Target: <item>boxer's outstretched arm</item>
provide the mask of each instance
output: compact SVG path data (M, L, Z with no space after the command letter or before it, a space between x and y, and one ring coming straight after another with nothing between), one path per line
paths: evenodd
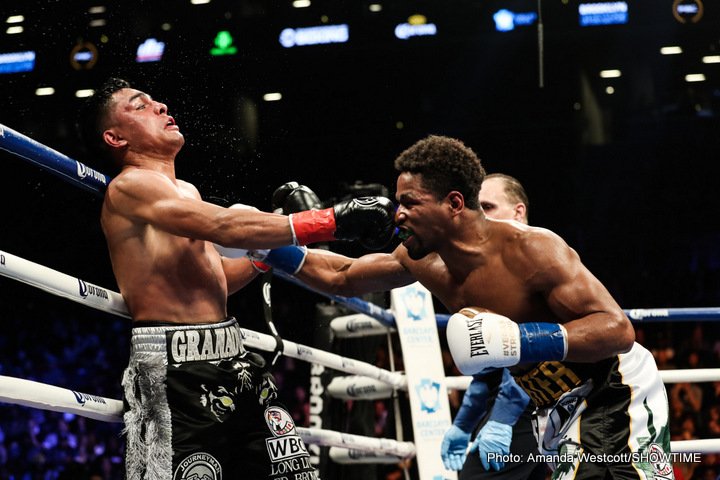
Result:
M296 275L300 280L312 287L330 294L349 296L355 296L367 293L385 291L413 283L415 279L406 269L397 256L397 249L392 253L379 253L365 255L359 258L352 258L323 250L310 249L301 269Z
M196 188L185 182L179 181L175 184L162 174L146 170L129 170L118 175L110 185L106 194L105 207L110 211L140 224L145 223L174 235L213 242L223 245L241 248L273 248L294 243L288 216L266 213L249 209L227 209L201 200Z

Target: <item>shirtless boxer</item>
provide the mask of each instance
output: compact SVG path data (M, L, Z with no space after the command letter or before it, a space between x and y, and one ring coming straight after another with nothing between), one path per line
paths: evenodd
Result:
M475 376L465 392L461 406L453 420L453 424L444 435L440 451L445 467L450 470L460 470L459 480L503 479L514 480L545 480L546 467L544 462L527 460L538 453L531 420L531 415L534 407L528 396L517 385L508 371L504 369L501 376L497 374ZM529 203L528 197L522 184L514 177L499 173L486 175L482 183L479 195L480 206L488 218L512 220L527 224ZM501 455L491 462L488 458L490 453L504 455L508 458L522 459L522 461L504 462ZM482 424L468 452L468 445L472 432Z
M276 400L276 386L261 357L243 349L238 322L227 314L226 297L241 288L257 275L248 258L222 258L213 245L247 249L266 248L339 239L358 239L370 246L383 247L393 235L392 204L388 199L372 198L348 201L329 209L300 212L289 217L248 208L224 208L202 201L196 187L175 177L175 159L185 140L166 106L121 80L111 78L84 106L81 129L89 148L113 162L121 170L108 187L100 216L118 286L132 317L131 357L123 379L125 397L126 471L128 480L316 479L316 473L288 412Z
M475 153L456 139L433 135L414 144L394 161L398 173L396 197L400 204L395 217L404 241L391 253L370 254L355 259L315 249L288 269L312 287L335 294L354 295L400 287L419 280L453 313L473 305L496 313L453 314L447 329L448 343L456 363L464 374L472 375L489 368L514 367L514 377L538 408L537 418L540 452L546 455L555 479L621 479L673 478L672 465L646 453L669 453L668 409L666 392L651 353L635 342L633 326L602 283L582 264L576 252L555 234L545 229L487 218L478 204L478 192L485 173Z

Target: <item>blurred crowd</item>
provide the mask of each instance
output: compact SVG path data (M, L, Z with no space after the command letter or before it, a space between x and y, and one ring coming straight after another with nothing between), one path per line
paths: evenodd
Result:
M720 367L720 340L717 323L697 323L684 325L650 324L636 329L638 341L646 345L651 349L660 370L715 368ZM671 418L670 429L672 441L714 438L720 438L720 381L710 382L694 382L689 377L687 382L667 384L667 389ZM678 462L674 463L676 480L716 480L720 478L720 454L704 454L701 463L687 462Z
M2 356L0 363L0 375L64 387L75 391L117 399L121 398L120 379L121 369L128 350L127 323L91 312L86 313L87 318L67 318L64 312L54 312L50 309L29 319L19 311L10 318L3 318L3 325L13 334L0 336L0 349ZM122 478L123 443L120 435L122 424L94 420L72 414L38 409L20 405L1 403L0 408L0 480L118 480Z

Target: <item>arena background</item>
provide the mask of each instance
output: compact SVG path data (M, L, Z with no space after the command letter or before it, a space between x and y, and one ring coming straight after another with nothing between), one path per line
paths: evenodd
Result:
M530 198L530 222L561 234L625 308L720 306L719 147L720 63L707 63L720 53L720 3L692 0L628 1L625 24L580 26L578 0L446 0L370 2L361 0L295 2L219 0L197 5L188 0L102 2L4 0L0 6L0 54L35 50L36 58L32 71L0 74L0 123L93 166L73 131L82 89L93 89L109 76L121 76L168 105L187 141L177 160L178 176L196 184L203 195L268 208L273 189L291 179L312 187L327 204L352 192L385 188L394 195L393 158L428 133L458 137L478 153L488 171L509 173L524 182ZM119 399L118 381L127 357L127 324L0 277L0 372ZM108 288L116 289L98 220L99 200L8 154L0 150L0 249ZM3 405L0 411L0 478L78 478L100 469L104 478L117 478L117 426ZM661 367L687 367L692 351L699 355L697 366L719 366L718 328L713 324L658 324L639 325L639 339L655 353ZM313 344L316 304L324 299L278 280L273 283L276 321L287 339ZM301 422L308 420L307 366L282 361L277 370L287 398ZM347 42L285 48L280 42L282 30L347 24ZM230 299L230 310L250 328L265 331L257 282ZM706 435L720 390L718 383L705 385L702 409L681 408L693 417L696 439ZM166 45L161 61L137 63L137 47L151 37ZM503 8L531 22L500 32L493 18ZM398 23L435 26L435 34L398 38L394 33ZM220 31L231 33L235 55L211 56ZM540 3L545 36L539 41L537 12ZM335 245L336 250L362 255L358 246ZM678 45L683 53L664 56L660 48ZM694 465L694 479L715 467ZM600 71L620 69L620 77L602 78ZM378 470L378 478L389 478L396 472L390 467ZM37 96L40 87L54 87L53 95ZM704 80L690 83L685 76L704 74ZM264 100L267 93L281 93L280 101ZM98 50L91 60L81 55L93 47ZM25 19L15 24L5 21L19 14Z

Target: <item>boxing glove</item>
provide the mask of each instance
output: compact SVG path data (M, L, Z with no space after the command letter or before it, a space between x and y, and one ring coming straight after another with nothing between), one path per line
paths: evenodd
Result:
M395 232L394 217L395 208L391 201L384 197L361 197L338 203L331 208L320 210L309 210L291 214L290 219L295 245L304 245L323 241L336 240L358 240L361 245L372 250L380 250L389 244Z
M289 214L307 210L318 209L322 209L322 203L317 195L308 187L297 182L287 182L276 189L273 193L271 201L272 210L276 213Z
M472 308L466 308L451 316L447 325L446 332L449 349L457 368L465 375L472 375L489 367L507 367L522 363L536 363L542 361L563 360L567 354L567 333L562 325L547 323L526 323L518 324L506 317L490 312Z

